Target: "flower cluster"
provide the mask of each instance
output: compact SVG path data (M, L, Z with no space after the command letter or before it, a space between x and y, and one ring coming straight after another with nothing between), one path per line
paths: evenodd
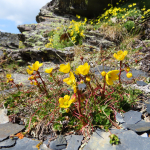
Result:
M6 77L7 79L7 83L12 82L13 82L13 79L11 78L11 74L7 74Z

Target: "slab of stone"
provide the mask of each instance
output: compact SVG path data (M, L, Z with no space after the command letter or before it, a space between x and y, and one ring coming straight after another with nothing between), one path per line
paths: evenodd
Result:
M129 124L134 124L140 121L141 121L141 117L142 113L137 111L136 111L131 110L123 114L124 118L123 118L126 123Z
M150 130L150 122L141 121L135 124L127 124L126 126L127 128L136 132L145 132Z
M147 108L146 110L148 113L149 115L150 113L150 104L146 104Z
M10 135L15 134L23 130L24 128L25 130L25 126L11 123L12 122L7 122L9 123L1 124L0 125L0 142L4 140L10 136Z
M150 138L145 138L138 135L133 131L129 130L121 130L123 129L117 130L119 129L110 130L111 133L117 135L120 141L120 144L118 145L112 145L109 143L110 139L109 137L110 133L109 132L105 132L99 129L100 130L96 130L91 137L91 138L87 144L87 145L84 146L83 150L149 150L150 144Z
M138 81L135 83L139 86L144 86L149 85L143 81Z
M67 141L67 146L65 150L78 150L81 145L82 139L83 141L83 136L81 135L69 135L65 137Z
M120 140L120 142L121 144L115 146L116 148L116 150L149 150L150 144L150 138L146 138L142 137L134 132L134 131L129 130L125 131L126 130L120 130L116 129L114 130L110 130L111 132L112 133L117 135Z
M137 70L133 68L132 67L130 72L132 73L132 77L131 78L127 78L126 76L126 72L124 70L121 74L121 79L126 80L132 80L133 78L137 78L141 76L142 77L143 76L144 77L148 77L148 74L145 72L141 70Z
M67 146L67 142L64 136L63 135L59 135L57 139L54 141L50 143L50 148L54 150L65 149Z
M4 124L9 122L9 119L7 115L7 109L0 109L0 124Z
M1 142L0 143L0 148L5 148L14 146L16 144L16 140L8 139L5 140Z
M38 150L38 148L36 147L38 143L39 145L40 141L32 139L31 139L24 137L23 139L19 139L16 141L16 145L14 147L8 148L2 148L2 150Z
M89 141L87 144L87 145L84 146L83 150L115 150L115 146L113 146L109 143L110 139L109 137L110 133L109 132L105 132L99 129L97 129L96 132L94 132Z
M117 112L116 116L116 120L120 123L124 123L125 122L123 118L120 113Z
M17 73L13 73L15 74L12 74L12 78L14 79L14 82L18 84L21 83L24 85L30 85L30 80L29 82L28 78L30 75L21 74Z
M79 84L78 87L79 90L84 90L86 88L86 84L82 83L84 84Z

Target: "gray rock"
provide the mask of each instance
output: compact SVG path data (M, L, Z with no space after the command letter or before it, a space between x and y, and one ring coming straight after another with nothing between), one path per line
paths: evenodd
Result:
M149 115L150 113L150 104L146 104L147 108L146 110L148 113Z
M4 124L9 122L9 119L7 115L7 109L0 109L0 124Z
M1 46L14 49L14 48L18 48L19 46L19 41L18 34L14 34L5 32L1 32L0 30L0 46Z
M116 150L149 150L150 144L150 140L149 138L145 138L138 135L133 131L129 130L130 131L121 130L117 130L118 129L114 130L110 130L111 132L112 133L117 135L120 140L120 143L122 144L116 145Z
M144 86L149 85L143 81L138 81L135 83L139 86Z
M57 139L54 141L50 143L50 148L54 150L56 150L65 149L67 146L67 142L64 136L63 135L59 135Z
M118 145L112 145L109 143L110 139L109 137L110 133L109 132L105 132L99 129L95 131L91 137L91 138L87 144L83 149L84 150L149 150L150 143L150 139L149 138L145 138L138 135L134 132L129 130L130 131L114 129L110 130L111 133L117 135L120 141L120 144Z
M150 130L150 122L141 121L135 124L127 124L126 126L127 128L136 132L145 132Z
M82 83L84 84L79 84L78 87L79 90L84 90L86 88L86 84Z
M89 141L86 146L82 149L85 150L115 150L115 146L114 148L109 142L110 140L109 136L110 134L109 132L105 132L99 129L97 129L96 132L94 132Z
M40 143L40 141L32 139L31 139L24 137L23 139L19 139L16 141L16 145L14 147L8 148L2 148L2 150L35 150L39 149L35 146L39 143Z
M116 120L120 123L124 123L125 122L123 118L120 113L117 112L116 116Z
M64 150L78 150L80 146L83 139L83 136L81 135L70 135L65 137L67 141L67 148Z
M16 124L13 124L9 122L10 123L0 124L0 141L2 141L6 139L7 138L9 138L7 137L13 134L15 134L23 130L24 128L25 130L25 126Z
M131 110L123 114L124 116L124 118L123 118L126 123L129 124L134 124L140 121L141 121L141 117L142 113L140 112L135 111Z
M0 143L0 148L5 148L14 146L16 144L16 140L8 139L5 140L1 142Z

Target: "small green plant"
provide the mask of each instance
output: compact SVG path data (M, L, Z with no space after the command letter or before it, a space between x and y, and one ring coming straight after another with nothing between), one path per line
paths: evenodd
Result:
M82 23L83 22L78 22L73 20L70 22L70 26L69 27L65 26L58 27L57 29L52 31L48 34L49 38L49 43L46 44L45 47L50 48L62 49L66 47L68 47L79 44L81 45L82 44L82 40L84 37L84 26L87 20L85 17L85 21Z
M117 135L113 134L112 134L108 137L110 137L110 144L118 145L120 141Z
M26 47L21 40L20 42L19 40L19 49L24 49Z
M135 24L134 21L129 21L125 22L123 26L127 29L128 33L129 32L134 28L135 28Z

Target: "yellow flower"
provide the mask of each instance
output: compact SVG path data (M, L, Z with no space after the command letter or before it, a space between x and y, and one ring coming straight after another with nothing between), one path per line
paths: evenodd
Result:
M43 63L39 63L39 61L37 61L33 64L32 65L32 69L33 71L37 71L39 68L40 67L44 64Z
M68 108L64 109L66 110L66 114L67 113L71 110Z
M70 96L69 95L65 95L64 98L59 98L59 100L60 106L59 104L60 108L66 108L70 107L70 106L72 102L72 100L70 100Z
M60 67L59 71L65 73L69 73L70 71L70 63L66 64L68 65L61 64Z
M90 82L91 78L90 80L90 77L86 77L86 81L89 82Z
M88 63L83 64L85 65L80 65L77 69L76 67L76 72L74 72L78 74L87 75L88 74L90 69L90 65L88 65Z
M132 73L128 73L126 74L127 78L131 78L132 77Z
M34 81L34 85L38 85L37 81Z
M53 69L54 68L49 68L51 69L46 69L45 72L47 73L51 73Z
M11 74L7 74L6 77L8 79L12 78L11 77Z
M33 85L33 81L31 81L30 84Z
M78 15L75 16L79 19L80 19L80 16Z
M77 93L77 88L76 84L72 86L72 87L74 91L74 93Z
M109 71L106 75L106 82L108 85L112 85L113 83L113 81L118 80L118 75L117 75L119 72L119 70L111 70L113 71Z
M133 6L132 5L128 5L129 8Z
M79 82L82 84L85 82L82 80Z
M39 67L41 67L43 65L43 63L39 63L39 61L36 61L34 64L32 64L32 66L28 66L29 67L29 69L27 69L27 73L30 74L30 75L33 74L33 71L38 71ZM29 70L30 69L30 70Z
M120 61L124 60L124 59L128 52L126 51L124 51L124 52L120 50L120 51L117 52L117 55L115 52L113 56L118 60Z
M100 75L105 76L106 74L106 72L104 71L100 73L102 74Z
M137 5L135 4L137 3L133 3L133 6Z
M70 72L70 77L68 78L63 79L63 82L67 83L69 85L74 86L72 85L76 84L75 76L74 76L73 72Z
M127 66L126 71L129 72L130 70L129 66L128 68Z
M33 75L33 70L31 70L27 69L27 73L31 75L32 73Z

